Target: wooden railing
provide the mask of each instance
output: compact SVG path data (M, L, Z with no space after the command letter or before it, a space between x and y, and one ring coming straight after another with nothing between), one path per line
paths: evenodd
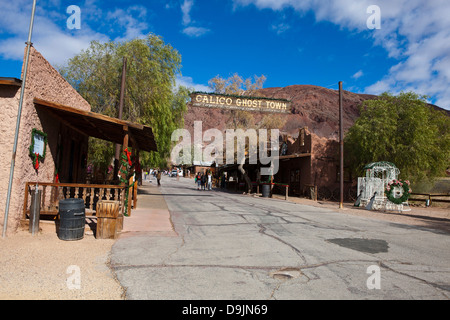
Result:
M119 212L123 214L125 199L125 187L116 185L86 184L45 183L26 182L23 210L23 219L26 219L30 211L31 199L31 194L35 191L36 185L41 192L40 215L57 215L58 211L58 206L59 200L70 198L81 198L85 201L86 215L95 215L96 205L99 200L114 200L119 201Z
M433 201L434 202L439 202L450 203L450 194L441 193L439 194L419 193L411 193L411 195L409 199L409 201L422 201L426 202L428 199L428 204L431 205Z

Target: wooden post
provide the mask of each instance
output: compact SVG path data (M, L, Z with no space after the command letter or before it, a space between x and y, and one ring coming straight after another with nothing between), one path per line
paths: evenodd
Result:
M116 239L119 230L116 225L119 214L119 202L117 201L100 200L97 202L96 211L97 218L96 239Z
M121 86L119 102L119 112L118 119L122 119L123 107L124 96L125 92L126 78L126 68L127 60L124 56L123 59L123 64L122 73ZM116 144L115 149L114 171L113 181L114 180L115 180L120 169L120 161L121 157L120 152L120 145Z
M134 190L133 195L133 208L136 209L137 207L137 195L138 185L138 181L134 181L133 192Z
M128 199L128 205L127 212L128 216L131 216L132 200L133 191L132 187L134 183L133 182L133 177L130 177L128 185L129 186Z
M133 198L134 196L133 207L135 210L137 207L137 192L139 184L143 182L141 181L142 173L142 172L140 168L139 155L139 150L136 143L133 145L135 146L133 149L135 161L135 166L134 170L135 174L135 181L133 189L134 191Z
M128 126L123 126L124 135L123 142L123 150L124 150L129 147L128 146L129 137ZM125 174L121 172L120 174L123 179L126 180L127 178ZM119 183L122 185L125 185L125 183L123 182Z

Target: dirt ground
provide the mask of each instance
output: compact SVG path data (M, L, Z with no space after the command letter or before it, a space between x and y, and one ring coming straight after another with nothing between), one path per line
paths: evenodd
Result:
M85 299L94 300L116 300L125 298L124 291L108 267L111 248L116 240L100 240L95 238L91 232L87 232L83 239L75 241L62 241L57 236L54 222L41 222L41 231L34 236L29 233L28 229L8 234L7 238L0 238L0 300L24 299L29 300L81 300ZM344 208L340 209L337 202L316 202L307 199L290 197L288 201L337 210L338 214L345 214L385 220L395 223L405 224L420 227L437 229L444 233L450 233L450 207L411 207L411 211L403 212L389 212L369 211L362 208L357 208L349 203L344 203ZM275 198L284 199L281 197L275 196Z
M9 300L115 300L122 299L124 295L123 289L115 278L108 266L110 250L115 240L106 239L96 240L91 232L87 232L83 239L75 241L61 241L57 236L54 223L41 221L40 226L42 230L33 236L28 230L19 230L15 233L9 234L4 238L0 238L0 300Z

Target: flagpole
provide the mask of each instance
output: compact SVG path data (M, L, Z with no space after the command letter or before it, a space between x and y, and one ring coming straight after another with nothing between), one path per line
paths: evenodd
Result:
M343 208L344 188L344 153L343 130L343 98L342 81L340 81L339 84L339 144L340 148L339 155L340 160L339 161L339 174L340 178L339 183L340 194L339 207L341 209Z
M14 141L11 163L10 172L9 182L7 195L6 204L2 237L5 238L6 236L9 208L11 193L14 172L15 160L17 148L18 136L20 124L24 95L25 86L27 74L29 58L30 50L32 44L31 39L35 13L36 5L36 0L33 0L33 4L31 17L28 36L27 45L27 50L25 60L24 70L23 75L20 96L19 105L16 123L16 127Z

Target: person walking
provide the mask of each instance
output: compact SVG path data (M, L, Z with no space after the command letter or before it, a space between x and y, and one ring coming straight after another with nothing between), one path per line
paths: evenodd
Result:
M203 173L201 177L201 184L202 190L206 190L206 182L207 178L205 173Z
M201 182L201 177L200 172L198 172L196 178L198 189L199 190L200 190Z
M161 172L159 169L156 176L157 180L158 187L159 186L162 184L160 183L161 177Z
M208 171L207 182L208 190L212 190L212 175L211 171Z

